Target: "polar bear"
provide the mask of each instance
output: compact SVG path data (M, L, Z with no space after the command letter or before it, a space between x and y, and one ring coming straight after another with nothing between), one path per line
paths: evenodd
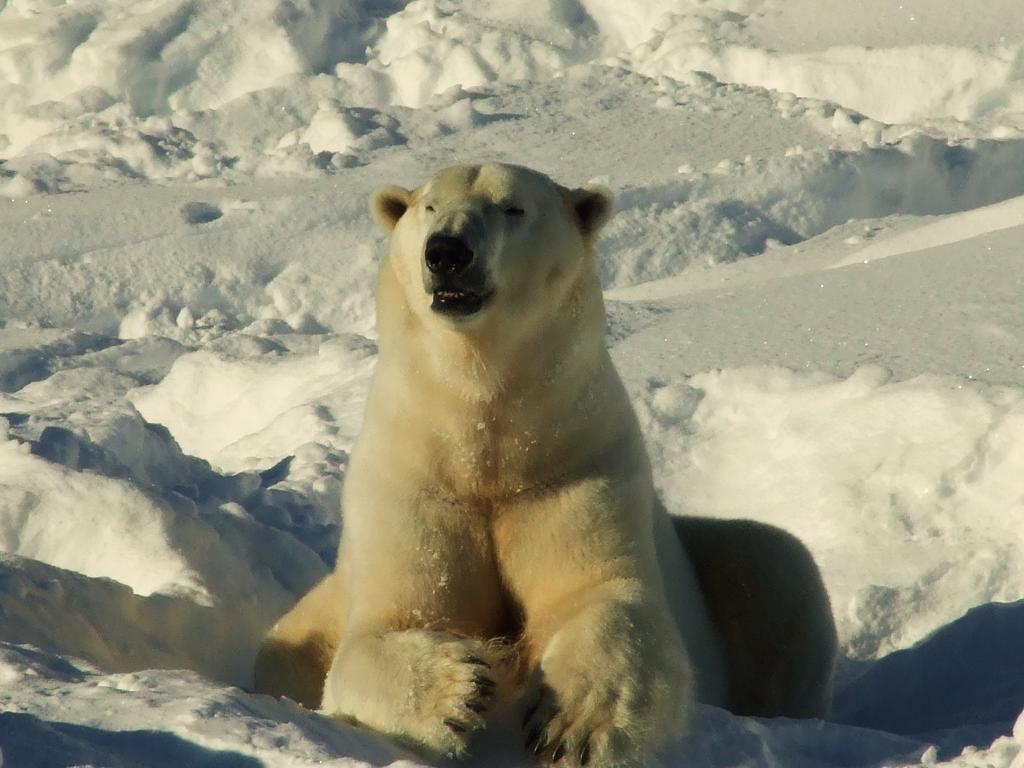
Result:
M415 191L387 185L373 195L370 211L391 239L378 279L377 314L380 352L361 433L352 453L344 488L344 523L336 569L272 629L258 653L255 687L383 733L430 756L460 756L502 700L519 702L526 748L544 764L603 766L640 763L681 730L695 698L746 714L816 716L827 709L836 640L827 597L810 554L788 534L754 523L671 518L655 499L649 462L635 414L605 345L605 315L595 262L596 237L612 211L612 196L600 186L571 190L532 170L502 163L448 167Z

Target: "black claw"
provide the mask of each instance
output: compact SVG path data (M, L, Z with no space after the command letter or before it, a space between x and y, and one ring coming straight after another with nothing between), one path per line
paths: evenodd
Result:
M589 762L590 758L590 753L589 740L584 742L583 746L580 751L579 756L579 762L581 766L587 766Z
M566 745L564 741L559 743L552 757L552 762L557 763L565 754L566 749Z
M485 711L487 708L486 704L477 700L471 700L466 702L465 706L472 711L478 713Z
M474 680L481 692L486 694L493 693L496 688L496 682L492 679L484 675L478 673L474 675Z
M465 663L486 667L484 668L490 669L491 665L486 661L480 657L473 655L471 655L465 658Z
M449 718L444 718L443 723L453 731L457 733L465 733L467 729L465 725L453 719Z
M536 742L539 738L540 732L539 726L531 730L527 736L524 745L527 752L535 753Z
M547 735L545 726L538 725L531 733L527 741L527 749L535 756L539 755L546 747L548 743Z

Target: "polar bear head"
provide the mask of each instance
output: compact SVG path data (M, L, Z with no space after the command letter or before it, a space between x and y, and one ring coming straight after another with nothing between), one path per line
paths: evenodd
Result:
M391 185L378 189L371 199L371 213L390 236L389 261L412 315L424 323L472 336L484 331L492 342L501 330L511 334L516 326L543 327L543 317L569 310L583 283L589 292L598 291L593 254L596 236L612 211L612 193L601 187L566 189L540 173L517 165L493 164L454 166L441 171L423 186L412 191Z

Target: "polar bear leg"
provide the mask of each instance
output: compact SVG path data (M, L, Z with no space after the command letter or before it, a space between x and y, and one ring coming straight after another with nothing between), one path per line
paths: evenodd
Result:
M495 537L509 587L522 603L524 614L523 651L527 668L532 670L525 701L524 732L527 748L544 762L598 767L641 764L657 747L683 727L693 697L694 680L688 656L666 603L649 530L649 518L635 512L651 495L645 479L637 477L614 483L586 480L551 493L521 500L497 522Z
M347 589L339 572L335 571L327 576L295 605L292 610L280 619L266 636L257 655L254 675L256 692L280 697L285 696L313 710L320 706L325 676L335 653L343 627L343 619L348 601Z
M346 478L346 520L338 557L352 583L352 602L347 606L345 631L326 677L321 711L327 715L356 722L433 757L463 754L472 732L484 726L484 714L492 703L502 660L500 651L482 640L500 636L502 612L500 579L487 530L487 518L468 505L461 505L393 469L397 440L380 441L381 454L355 455Z
M469 735L485 726L483 714L491 706L496 690L496 682L485 656L487 651L482 642L430 630L411 629L362 634L344 640L327 675L322 710L325 714L354 722L389 736L433 757L454 757L464 754Z
M694 678L682 645L671 641L676 628L666 614L634 596L622 598L617 585L608 584L587 594L569 597L574 605L544 648L538 663L524 714L526 748L546 763L575 765L604 766L642 765L660 743L678 733L687 719Z
M673 518L675 528L694 566L713 623L718 635L729 682L729 709L738 714L756 716L823 717L830 711L831 685L837 645L836 631L827 593L813 557L797 538L775 527L751 521L696 518Z

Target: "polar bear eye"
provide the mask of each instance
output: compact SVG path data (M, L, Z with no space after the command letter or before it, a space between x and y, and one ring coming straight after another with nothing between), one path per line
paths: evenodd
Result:
M505 207L504 212L507 216L514 217L519 217L523 216L526 212L521 208L513 205Z
M424 206L426 211L431 213L435 212L435 208L431 205Z

